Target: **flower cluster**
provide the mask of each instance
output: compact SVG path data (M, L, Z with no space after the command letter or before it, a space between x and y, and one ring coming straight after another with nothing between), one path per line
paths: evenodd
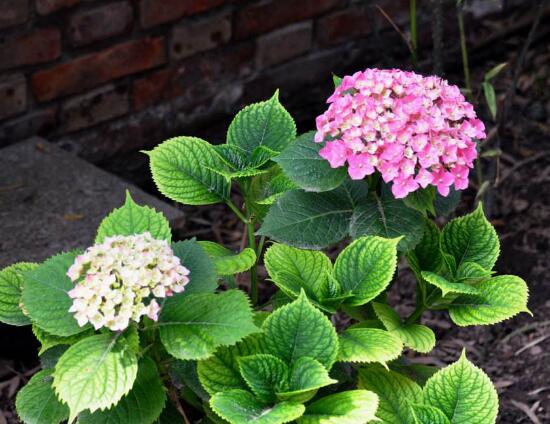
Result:
M188 281L189 270L180 264L180 259L174 255L172 250L166 241L153 239L149 232L138 235L106 237L104 242L93 246L77 257L73 265L69 268L67 275L76 285L68 294L74 301L69 311L74 313L80 327L89 322L97 329L104 327L117 331L125 329L131 320L138 322L142 316L146 315L153 320L157 320L160 307L155 298L163 298L183 291Z
M348 164L348 173L352 179L362 179L378 170L386 183L392 182L392 192L396 198L402 198L421 187L435 185L442 196L448 195L452 184L457 189L465 189L468 184L468 173L477 155L474 138L479 139L485 138L484 125L476 116L473 106L465 100L459 88L436 76L424 77L415 73L398 70L369 69L344 78L328 101L330 105L327 111L316 119L317 132L315 142L327 142L319 153L334 168Z

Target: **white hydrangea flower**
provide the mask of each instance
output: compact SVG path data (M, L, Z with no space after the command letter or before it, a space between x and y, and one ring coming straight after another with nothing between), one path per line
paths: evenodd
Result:
M90 247L82 254L76 257L74 264L69 268L67 275L76 285L68 294L74 300L70 310L81 327L90 322L96 329L106 327L114 331L121 331L128 327L131 320L138 322L144 314L154 321L158 319L160 307L155 298L164 298L183 291L189 280L189 270L180 263L180 259L174 255L167 241L154 239L149 232L137 235L106 237L104 242Z

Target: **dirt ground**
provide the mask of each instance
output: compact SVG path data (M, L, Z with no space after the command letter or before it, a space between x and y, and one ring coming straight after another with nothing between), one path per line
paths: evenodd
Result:
M498 63L507 61L511 65L494 81L500 108L504 107L513 83L517 59L526 39L529 25L513 30L506 30L525 17L524 11L504 17L487 18L470 36L472 56L472 74L476 91L477 107L488 128L489 139L484 149L502 149L502 155L483 161L486 175L496 177L496 182L485 196L485 208L501 239L501 254L497 267L499 274L517 274L526 280L530 289L529 305L534 317L523 314L496 326L473 328L459 328L451 324L445 313L426 314L424 322L435 330L439 339L435 350L427 356L412 357L416 361L439 366L457 360L464 345L471 360L486 371L496 385L500 396L499 424L529 423L538 424L550 423L550 133L550 60L549 25L542 25L526 54L524 64L518 73L515 95L504 120L499 124L493 123L477 90L485 72ZM242 228L237 220L220 205L203 208L184 208L187 214L186 222L180 230L180 236L214 240L238 248L244 244ZM14 395L36 369L37 364L31 357L0 361L0 424L18 422L13 410ZM392 288L391 301L404 314L413 308L414 286L405 273ZM471 210L476 192L475 184L463 196L459 212L464 213ZM449 64L448 78L457 84L462 82L460 64L455 61ZM303 113L303 122L297 122L302 129L311 128L316 110ZM502 35L491 46L485 42L488 33ZM274 289L266 285L263 295L267 297ZM29 338L28 334L20 332L20 337Z

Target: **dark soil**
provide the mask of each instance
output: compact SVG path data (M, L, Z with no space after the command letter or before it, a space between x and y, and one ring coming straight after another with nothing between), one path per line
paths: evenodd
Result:
M488 128L489 140L484 149L502 148L502 156L484 161L485 174L492 180L491 188L484 196L485 209L501 238L501 254L497 267L499 274L517 274L526 280L530 289L529 307L534 316L523 314L495 326L472 328L460 328L452 325L446 313L425 314L424 322L436 331L438 338L437 347L427 356L410 356L413 360L442 366L456 360L465 346L472 361L487 372L497 387L500 397L500 413L498 422L504 424L529 423L550 423L550 114L550 46L548 39L549 26L542 24L528 51L515 88L511 90L517 59L528 33L529 24L518 29L513 25L533 15L533 10L521 9L508 15L488 17L469 34L469 43L476 47L472 48L472 72L478 109ZM183 207L187 217L180 236L214 240L236 248L244 246L243 232L240 224L223 205L199 208ZM22 357L20 349L15 349L6 356L17 359L0 360L0 424L18 422L13 409L14 394L27 380L37 365L27 348L27 357ZM507 118L499 125L492 122L478 89L486 71L501 61L511 64L494 82L501 110L509 91L515 93ZM317 87L312 89L306 101L292 103L291 112L298 117L298 127L303 130L312 129L313 120L327 93ZM405 315L414 307L414 284L404 271L391 291L391 302ZM123 175L132 176L138 182L145 182L148 172L138 160L124 170L114 165ZM201 136L213 140L223 140L228 116L220 120L223 125L198 130ZM455 83L462 84L460 57L445 63L448 78ZM464 194L459 213L466 213L473 208L476 185ZM275 289L267 284L261 294L266 300ZM14 339L29 340L29 334L14 331ZM496 34L498 39L489 45L484 40ZM240 280L244 289L247 284L246 275ZM7 346L1 346L5 357Z

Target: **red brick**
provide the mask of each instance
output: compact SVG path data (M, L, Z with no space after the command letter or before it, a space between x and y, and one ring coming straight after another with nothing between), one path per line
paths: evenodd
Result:
M78 0L36 0L36 8L37 12L41 15L46 15L59 10L65 8L71 7L81 2Z
M60 55L61 50L60 39L60 34L57 28L46 28L37 30L32 32L15 38L7 39L4 43L0 43L0 50L2 53L2 59L0 62L0 69L7 69L21 66L48 62L57 59Z
M269 1L256 2L249 5L240 10L236 16L235 35L238 39L246 38L257 34L264 33L287 24L307 19L324 13L337 7L344 6L347 2L344 0L301 0L298 2L295 0L267 0Z
M306 53L311 48L312 40L312 22L308 21L291 25L262 36L257 39L256 62L258 68L265 68L282 63Z
M6 122L0 126L0 145L8 143L9 144L15 141L25 139L35 135L45 135L56 127L57 122L56 117L56 107L52 107L47 109L33 111L15 119Z
M140 19L142 28L149 28L164 23L177 20L185 16L203 12L209 9L222 5L227 0L140 0Z
M96 87L106 82L128 75L161 65L165 62L164 38L158 37L130 41L117 45L105 50L78 58L74 61L62 64L49 69L37 72L31 76L32 90L36 98L40 101L44 101Z
M124 33L131 28L133 17L133 11L131 5L127 2L119 2L101 6L96 8L74 14L70 19L68 32L68 36L73 46L82 46L100 40Z
M232 46L222 51L217 50L189 58L176 67L165 69L143 78L134 81L133 90L134 108L138 111L159 103L173 99L177 97L186 96L189 104L196 104L214 95L220 85L235 78L247 75L251 72L254 53L253 43L247 43L236 46Z
M27 96L25 77L21 74L16 74L0 80L0 119L2 119L25 111L27 107L26 95Z
M370 10L364 7L355 7L350 9L340 10L318 20L316 28L317 40L321 46L325 46L330 45L364 36L371 32L369 14Z
M221 12L209 17L196 20L190 19L183 22L174 27L172 35L172 39L170 51L172 59L179 60L191 56L196 53L212 49L228 42L231 37L231 14L228 12Z
M117 88L113 85L109 85L94 90L83 95L65 101L62 106L61 117L61 132L69 132L74 131L94 125L114 118L126 114L129 109L128 91L126 87L121 87Z
M28 0L0 0L0 29L6 28L26 22L28 15Z

